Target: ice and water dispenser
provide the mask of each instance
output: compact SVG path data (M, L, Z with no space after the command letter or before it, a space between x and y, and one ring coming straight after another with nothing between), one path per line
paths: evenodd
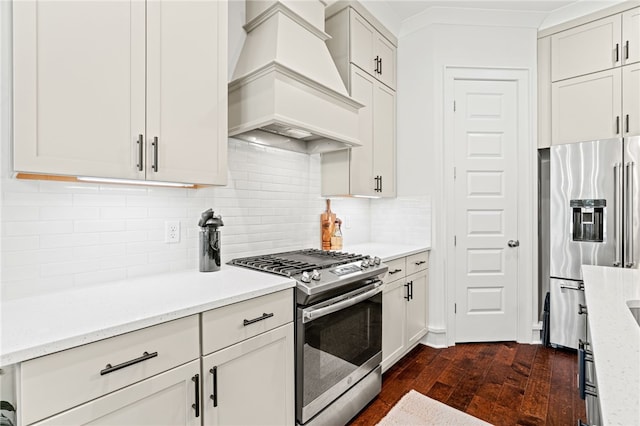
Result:
M604 242L605 225L604 222L606 207L606 199L577 199L570 201L570 205L572 214L572 240L578 242Z

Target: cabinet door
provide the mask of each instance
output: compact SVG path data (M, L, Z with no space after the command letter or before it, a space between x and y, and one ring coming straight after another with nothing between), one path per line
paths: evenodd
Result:
M365 106L359 110L359 139L362 146L351 149L350 164L350 193L360 195L378 195L374 192L375 184L373 172L374 152L374 137L375 127L381 125L374 122L374 116L375 102L378 95L378 84L375 79L356 66L352 66L351 77L351 86L350 95Z
M377 32L367 21L354 10L350 8L350 57L352 63L357 65L368 74L373 76L377 76L377 68L376 55L380 55L375 52L375 43Z
M395 102L395 92L382 84L376 84L373 106L373 134L374 138L373 151L373 175L382 177L380 184L382 190L373 194L385 197L391 197L395 196L396 190L395 180L396 160L396 146L395 133L396 125Z
M375 32L375 53L381 60L379 69L379 73L375 74L378 80L379 80L389 87L394 90L396 89L396 47L380 34L381 33Z
M553 35L551 41L552 63L552 81L557 81L604 70L621 65L622 56L621 35L621 15L614 15L558 33Z
M203 391L204 409L204 425L293 425L295 416L294 397L294 349L293 322L244 341L203 358L203 369L205 376Z
M382 368L384 372L404 353L406 338L406 302L407 291L406 282L403 278L386 284L383 293L382 348Z
M145 131L145 3L137 1L42 1L19 1L13 3L14 155L14 167L16 171L53 174L132 178L144 178L144 173L138 170L139 158L138 139Z
M200 416L196 417L196 412L193 406L196 402L196 387L197 383L194 379L200 372L200 361L196 360L92 401L35 424L39 426L70 425L104 425L169 426L184 425L195 426L200 424Z
M407 277L406 280L411 285L411 298L407 303L407 332L408 346L411 346L419 341L427 332L427 319L428 297L428 272L425 270Z
M227 46L227 1L155 1L147 3L148 44L147 49L147 180L153 180L208 184L226 184L227 130Z
M622 42L624 47L623 52L623 63L628 64L640 61L640 7L624 12L622 15Z
M621 136L622 125L621 110L621 68L616 68L610 70L558 82L552 83L552 144L559 144L591 140L612 138Z
M622 67L622 85L623 91L622 95L623 107L623 131L625 136L640 135L640 62Z

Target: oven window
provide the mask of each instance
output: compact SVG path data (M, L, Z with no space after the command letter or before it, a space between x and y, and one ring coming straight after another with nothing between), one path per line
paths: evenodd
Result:
M303 382L303 405L305 406L326 392L348 376L381 351L382 329L382 293L378 294L360 303L301 325L304 329L303 362L304 377Z

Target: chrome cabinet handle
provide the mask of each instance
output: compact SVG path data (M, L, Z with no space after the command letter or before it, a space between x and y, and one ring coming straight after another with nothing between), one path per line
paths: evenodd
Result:
M508 246L512 248L518 247L520 243L519 244L519 240L509 240L508 242Z
M149 353L145 351L142 356L113 366L111 364L107 364L104 369L100 371L100 375L105 375L127 367L147 360L158 356L158 352Z
M621 163L616 163L614 166L614 211L613 213L615 234L615 259L612 266L618 267L622 265L621 252L622 233L621 222L619 215L621 215L621 211L622 195L621 191L623 178L622 177L622 167Z
M144 143L144 139L142 134L139 134L137 142L138 146L138 163L137 165L138 171L143 171L143 161L144 149L143 145Z
M153 140L152 145L154 148L154 161L152 167L153 171L158 172L159 167L158 166L158 159L159 139L156 135Z
M392 271L387 272L389 273L387 274L392 275L402 271L402 269L396 269Z
M246 326L255 323L265 320L274 316L274 313L263 313L263 315L259 317L250 320L244 319L243 321L243 325Z

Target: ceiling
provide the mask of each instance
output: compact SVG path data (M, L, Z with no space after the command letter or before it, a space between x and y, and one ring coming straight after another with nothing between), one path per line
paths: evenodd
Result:
M432 7L443 7L497 10L518 11L551 12L578 1L574 0L501 0L495 1L473 0L462 1L454 0L387 0L387 2L396 13L401 22L424 11Z

